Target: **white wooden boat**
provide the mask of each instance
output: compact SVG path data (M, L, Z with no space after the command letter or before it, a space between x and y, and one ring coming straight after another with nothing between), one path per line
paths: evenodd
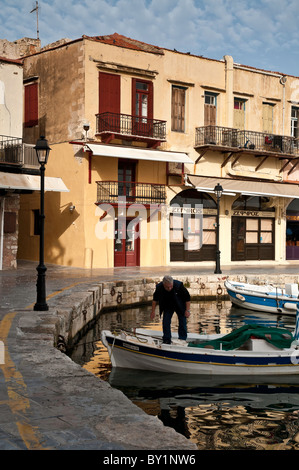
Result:
M296 311L299 306L298 291L298 284L286 284L284 288L276 287L269 285L257 285L246 283L226 280L224 284L231 301L236 306L251 310L279 314L295 315Z
M232 376L236 375L245 376L295 375L299 373L299 340L298 316L294 335L287 329L271 327L267 328L257 325L246 325L234 331L228 335L191 335L184 341L173 339L172 344L168 345L162 342L162 333L158 331L139 329L131 332L121 331L118 335L106 330L102 331L101 340L108 351L112 367L126 368L164 372L170 373L223 375Z

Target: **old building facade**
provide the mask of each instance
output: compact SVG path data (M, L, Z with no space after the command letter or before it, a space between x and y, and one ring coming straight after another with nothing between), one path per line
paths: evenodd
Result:
M299 196L297 163L299 158L298 132L299 78L235 64L230 56L215 60L169 50L130 39L116 34L108 36L86 37L63 43L24 58L24 138L33 145L40 135L45 135L52 149L46 171L47 176L61 178L70 192L46 193L46 262L82 267L145 266L215 263L216 252L217 201L213 190L218 182L224 190L220 200L220 240L221 262L227 265L247 263L284 263L291 259L298 259L299 241ZM38 194L21 196L19 258L37 259L38 239L34 231L34 215L38 209Z

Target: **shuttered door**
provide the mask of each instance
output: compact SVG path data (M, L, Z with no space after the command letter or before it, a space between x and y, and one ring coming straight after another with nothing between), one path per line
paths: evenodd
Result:
M245 101L240 99L235 99L234 102L234 127L235 129L244 130L245 128Z
M206 127L205 130L205 136L204 143L209 143L216 144L216 106L214 105L209 104L205 104L204 109L204 122Z
M272 133L273 131L273 104L263 103L263 132L268 133Z
M205 104L204 109L204 125L207 126L216 126L216 107L215 105Z

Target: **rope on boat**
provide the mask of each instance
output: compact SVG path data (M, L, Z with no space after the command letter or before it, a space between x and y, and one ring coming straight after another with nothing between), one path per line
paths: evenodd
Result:
M139 336L144 336L148 338L148 337L159 340L162 340L161 336L149 335L145 333L136 333L135 328L134 331L130 330L127 330L123 329L120 331L122 331L126 334L137 337L138 340L137 334Z
M148 339L146 338L143 339L138 337L136 333L127 331L126 330L122 330L123 333L127 336L134 336L140 343L144 343L144 344L148 342ZM143 335L142 334L140 335L145 336L147 335Z

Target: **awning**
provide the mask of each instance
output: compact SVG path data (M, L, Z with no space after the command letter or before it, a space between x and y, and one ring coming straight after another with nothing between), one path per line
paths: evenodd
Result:
M214 193L214 188L218 182L223 188L223 194L230 195L239 193L244 195L267 196L269 197L274 196L289 198L299 198L299 184L254 181L239 180L228 178L205 177L187 174L185 183L189 184L198 190L204 192Z
M85 144L84 149L93 153L93 155L111 157L131 159L140 160L144 160L162 162L185 163L194 163L192 159L190 159L186 153L182 152L177 152L156 150L146 149L138 147L126 147L98 144Z
M0 189L23 190L36 191L40 191L40 179L41 179L39 175L18 174L12 173L0 172ZM65 192L69 192L68 188L65 185L61 178L57 177L45 177L45 191Z

